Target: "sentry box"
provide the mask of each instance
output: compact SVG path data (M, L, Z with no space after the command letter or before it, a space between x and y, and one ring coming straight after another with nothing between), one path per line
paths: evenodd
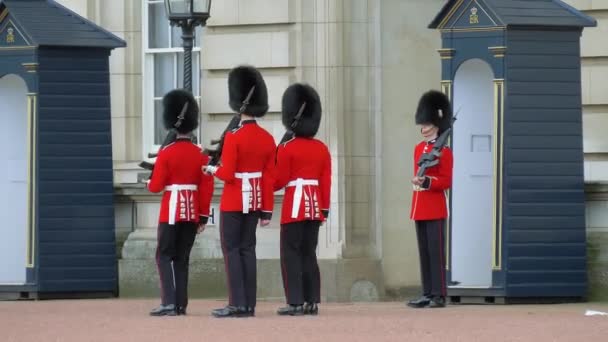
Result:
M459 112L455 124L451 144L454 154L453 187L449 193L450 215L446 241L448 294L454 303L465 300L485 302L564 298L577 299L585 297L587 288L585 216L583 163L580 38L583 28L596 26L596 21L558 0L450 0L428 27L441 31L442 47L439 51L442 71L442 90L452 98L454 112Z
M72 297L106 295L115 295L118 289L113 198L109 58L112 49L126 46L124 41L51 0L0 0L0 110L3 132L0 136L0 186L4 194L0 200L0 296L7 298Z

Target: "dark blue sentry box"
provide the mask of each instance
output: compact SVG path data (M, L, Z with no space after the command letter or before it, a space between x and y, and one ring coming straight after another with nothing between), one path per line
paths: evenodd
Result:
M4 193L0 202L0 297L72 297L117 295L117 271L113 198L109 57L112 49L126 46L124 41L51 0L0 0L0 112L4 131L0 139L0 185Z
M442 91L449 95L458 114L451 143L454 154L453 186L448 195L450 203L450 218L446 236L448 294L454 303L466 298L483 302L553 299L584 299L587 291L586 247L582 121L580 38L584 27L596 27L596 21L559 0L454 0L447 2L428 28L441 30Z

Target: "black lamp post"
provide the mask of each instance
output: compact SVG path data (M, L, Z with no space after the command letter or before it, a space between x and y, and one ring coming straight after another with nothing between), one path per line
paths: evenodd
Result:
M172 26L176 25L182 28L182 35L184 51L184 89L192 93L192 53L195 28L200 25L205 26L206 22L210 15L211 0L164 0L165 2L167 16ZM161 146L161 149L174 141L177 136L177 132L174 127L167 134ZM138 165L143 168L152 171L155 165L144 161ZM141 180L150 178L149 174L141 174L137 176ZM155 158L157 153L149 153L147 158ZM191 136L193 143L197 143L196 135L192 134Z
M206 22L210 15L211 0L165 0L166 12L168 18L172 26L178 26L182 28L182 35L184 51L184 88L192 93L192 53L195 29L197 25L205 26Z

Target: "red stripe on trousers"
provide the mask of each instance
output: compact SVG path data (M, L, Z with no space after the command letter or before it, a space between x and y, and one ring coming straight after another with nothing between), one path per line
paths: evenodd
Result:
M281 261L281 268L283 279L284 291L285 289L286 302L290 301L289 300L289 295L287 275L286 268L284 262L285 262L284 249L284 236L286 228L281 227L280 245ZM293 304L291 303L286 303L289 304Z
M157 230L157 245L155 257L156 263L157 271L159 275L159 284L160 290L161 304L165 305L164 289L163 285L161 268L159 264L160 260L160 246L159 248L160 242L161 226L159 223Z
M223 220L220 212L220 232L221 244L224 257L224 263L226 275L228 292L228 299L229 305L233 305L232 300L232 291L230 281L230 277L228 263L228 255L226 252L225 240L224 235Z
M445 277L444 252L443 231L443 221L444 220L440 221L439 230L439 240L440 246L439 250L440 254L440 263L441 285L441 290L442 296L446 296L447 293L446 288Z

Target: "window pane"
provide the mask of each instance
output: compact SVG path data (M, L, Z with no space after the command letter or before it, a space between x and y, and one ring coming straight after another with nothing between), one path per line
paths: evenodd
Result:
M200 73L199 58L199 52L192 52L192 93L196 95L200 94L199 90L200 88L200 81L199 77ZM180 52L177 56L177 87L183 88L184 86L183 80L184 70L184 53Z
M162 100L154 100L155 114L155 124L154 141L155 145L161 145L164 140L166 136L168 131L164 128L163 121L163 111Z
M148 27L149 31L149 48L169 48L169 31L170 25L165 13L164 3L155 3L149 5Z
M179 48L183 47L182 33L182 29L179 27L174 26L176 27L171 27L172 35L172 39L171 43L172 47L179 47ZM202 36L203 32L204 32L202 27L201 26L197 26L195 30L194 45L196 47L200 46L199 42Z
M175 88L175 84L174 73L175 68L174 53L159 53L154 55L154 90L155 88L154 97L161 97L169 91Z

